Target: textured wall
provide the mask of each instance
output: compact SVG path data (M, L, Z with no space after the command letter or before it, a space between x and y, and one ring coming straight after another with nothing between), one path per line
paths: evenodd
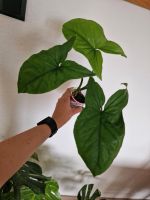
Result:
M126 137L122 148L118 156L109 170L101 176L93 179L88 170L78 155L73 136L73 126L76 116L60 130L57 135L50 140L44 143L38 150L40 159L46 174L52 175L56 177L60 184L60 189L63 194L76 194L79 188L85 183L95 182L106 196L121 197L129 197L143 198L149 195L150 165L150 137L149 133L150 129L150 108L149 104L150 100L149 88L150 82L150 13L149 11L120 0L78 0L74 1L66 0L61 1L59 0L28 0L26 17L26 21L23 22L0 14L0 104L1 140L14 134L34 126L36 122L48 115L52 114L57 99L67 87L76 86L79 81L70 81L63 85L55 91L45 94L39 95L17 94L17 78L19 69L23 61L32 54L41 50L65 41L61 33L61 27L64 22L73 18L81 17L95 20L103 26L107 37L119 43L124 49L128 57L127 59L119 56L104 54L104 60L103 81L101 84L105 92L107 97L120 87L120 83L128 81L130 97L129 104L124 113L126 124ZM72 52L70 57L87 66L87 61L79 54Z

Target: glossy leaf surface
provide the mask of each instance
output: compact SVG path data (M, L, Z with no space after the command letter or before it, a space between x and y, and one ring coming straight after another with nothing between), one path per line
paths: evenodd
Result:
M110 98L106 104L104 110L103 108L105 100L104 94L101 87L91 77L88 83L88 87L86 97L86 105L85 107L78 117L75 124L74 130L74 134L78 150L79 153L83 160L94 176L98 175L104 172L110 166L114 159L117 155L122 144L125 132L125 127L123 118L122 114L122 110L127 103L128 95L127 89L122 90L117 92L113 95Z
M93 70L100 79L102 79L102 68L103 60L100 49L101 50L108 53L119 54L123 56L125 56L125 55L122 48L116 43L112 41L107 40L102 27L97 23L94 21L85 19L77 18L78 19L73 19L65 23L62 30L64 35L68 40L72 37L76 37L76 39L73 45L74 49L79 52L83 54L88 60L91 65Z
M21 68L19 73L18 84L18 92L21 93L26 93L37 94L47 92L57 88L58 87L65 82L72 79L78 79L84 77L91 76L95 75L94 74L84 67L80 65L73 61L67 60L65 60L69 51L70 51L74 42L75 38L71 38L71 39L62 45L58 45L47 50L44 50L36 54L32 55L29 59L25 61Z

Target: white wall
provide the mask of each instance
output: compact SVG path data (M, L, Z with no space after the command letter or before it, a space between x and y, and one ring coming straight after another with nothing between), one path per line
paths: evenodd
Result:
M128 57L127 59L119 56L104 54L103 82L101 84L103 87L107 97L116 90L121 87L120 83L127 82L130 96L129 103L124 112L126 127L126 136L121 150L110 169L105 173L97 178L93 179L80 157L78 156L73 136L73 127L76 117L75 117L62 128L59 131L57 135L42 145L38 151L43 168L46 174L53 175L59 181L61 193L66 194L76 194L80 187L85 183L95 182L105 196L145 198L149 196L150 181L150 105L149 107L150 97L149 89L150 81L150 11L133 5L121 0L78 0L74 1L66 0L61 1L59 0L28 0L26 17L26 21L23 22L0 14L0 106L1 140L33 126L41 119L52 113L57 99L67 87L78 85L78 81L72 81L65 84L58 89L50 93L39 95L17 94L17 78L20 67L24 60L34 53L65 41L61 33L61 27L64 22L74 18L80 17L95 20L102 25L108 38L117 42L123 47ZM84 65L88 65L87 61L80 55L73 52L70 58L75 59Z

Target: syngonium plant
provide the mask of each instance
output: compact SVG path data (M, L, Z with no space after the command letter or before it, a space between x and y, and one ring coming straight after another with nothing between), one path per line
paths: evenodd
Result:
M111 164L121 148L125 132L125 126L122 111L127 104L128 100L127 84L124 84L126 89L121 89L116 92L105 102L105 96L103 91L99 84L95 81L94 77L96 76L102 81L102 69L103 63L102 52L120 55L126 57L126 56L122 48L116 43L107 39L101 26L97 23L95 21L77 18L79 19L73 19L67 22L63 25L62 32L67 40L64 44L55 46L47 50L43 50L38 53L33 55L23 63L19 72L18 85L18 92L23 93L38 94L51 91L57 88L65 82L74 79L81 79L81 83L74 92L76 94L80 94L82 90L86 90L85 101L85 106L77 118L74 128L74 135L79 154L93 175L96 176L106 171ZM72 48L83 55L88 59L92 71L72 60L67 60L67 56ZM82 87L83 77L90 77L86 85Z

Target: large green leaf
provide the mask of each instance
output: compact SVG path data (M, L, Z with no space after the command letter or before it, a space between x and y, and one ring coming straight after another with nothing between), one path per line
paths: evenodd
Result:
M47 181L51 181L51 177L47 177L43 175L42 174L42 170L40 166L38 164L28 161L21 168L9 181L10 183L11 181L14 187L15 185L14 194L18 196L20 195L20 187L21 189L24 185L25 186L29 188L36 194L44 194L45 188L45 182Z
M122 144L125 132L124 119L123 121L122 110L127 103L128 94L126 88L120 96L117 91L107 102L104 110L102 109L105 99L104 94L101 87L91 77L88 83L88 87L86 97L86 106L77 118L74 129L74 134L78 150L79 153L87 166L91 171L94 176L98 175L102 173L110 166L114 159L117 155ZM113 104L113 99L117 99L118 105L118 110L115 102ZM116 115L113 114L116 107Z
M42 171L41 167L37 164L33 162L27 161L20 170L12 177L13 183L17 187L21 188L22 186L26 186L32 190L35 194L43 194L45 190L45 181L51 180L51 177L47 177L43 175L42 176Z
M82 19L78 18L79 19L73 19L63 25L63 33L66 38L69 39L73 36L77 37L73 46L75 50L79 51L81 53L86 56L90 63L95 73L101 78L102 66L102 57L100 52L98 49L103 46L107 40L104 34L103 30L101 26L95 22L91 20Z
M31 162L27 162L0 190L0 199L3 200L28 200L32 199L33 200L60 200L59 187L57 182L53 179L49 177L45 177L42 173L41 168L38 164ZM11 187L7 184L12 184Z
M73 36L71 39L62 45L58 45L47 50L44 50L36 54L32 55L29 59L25 61L21 68L19 73L18 84L18 92L21 93L28 93L35 94L47 92L57 88L58 87L65 82L72 79L80 79L78 78L93 76L94 74L90 71L89 70L73 61L65 60L69 51L71 49L75 39Z
M101 50L108 53L119 54L123 56L125 56L125 55L122 48L116 43L112 41L107 40L104 34L103 28L97 23L94 21L85 19L77 18L78 19L73 19L65 23L62 30L64 35L68 40L72 37L76 37L76 39L73 45L74 49L79 52L83 54L89 61L91 65L93 70L100 79L102 79L102 68L103 60L100 49Z
M61 200L61 198L59 192L58 193L59 187L57 183L54 179L50 179L52 180L46 182L45 193L43 194L35 194L32 190L27 187L23 187L21 190L21 200L31 200L29 199L36 200Z

